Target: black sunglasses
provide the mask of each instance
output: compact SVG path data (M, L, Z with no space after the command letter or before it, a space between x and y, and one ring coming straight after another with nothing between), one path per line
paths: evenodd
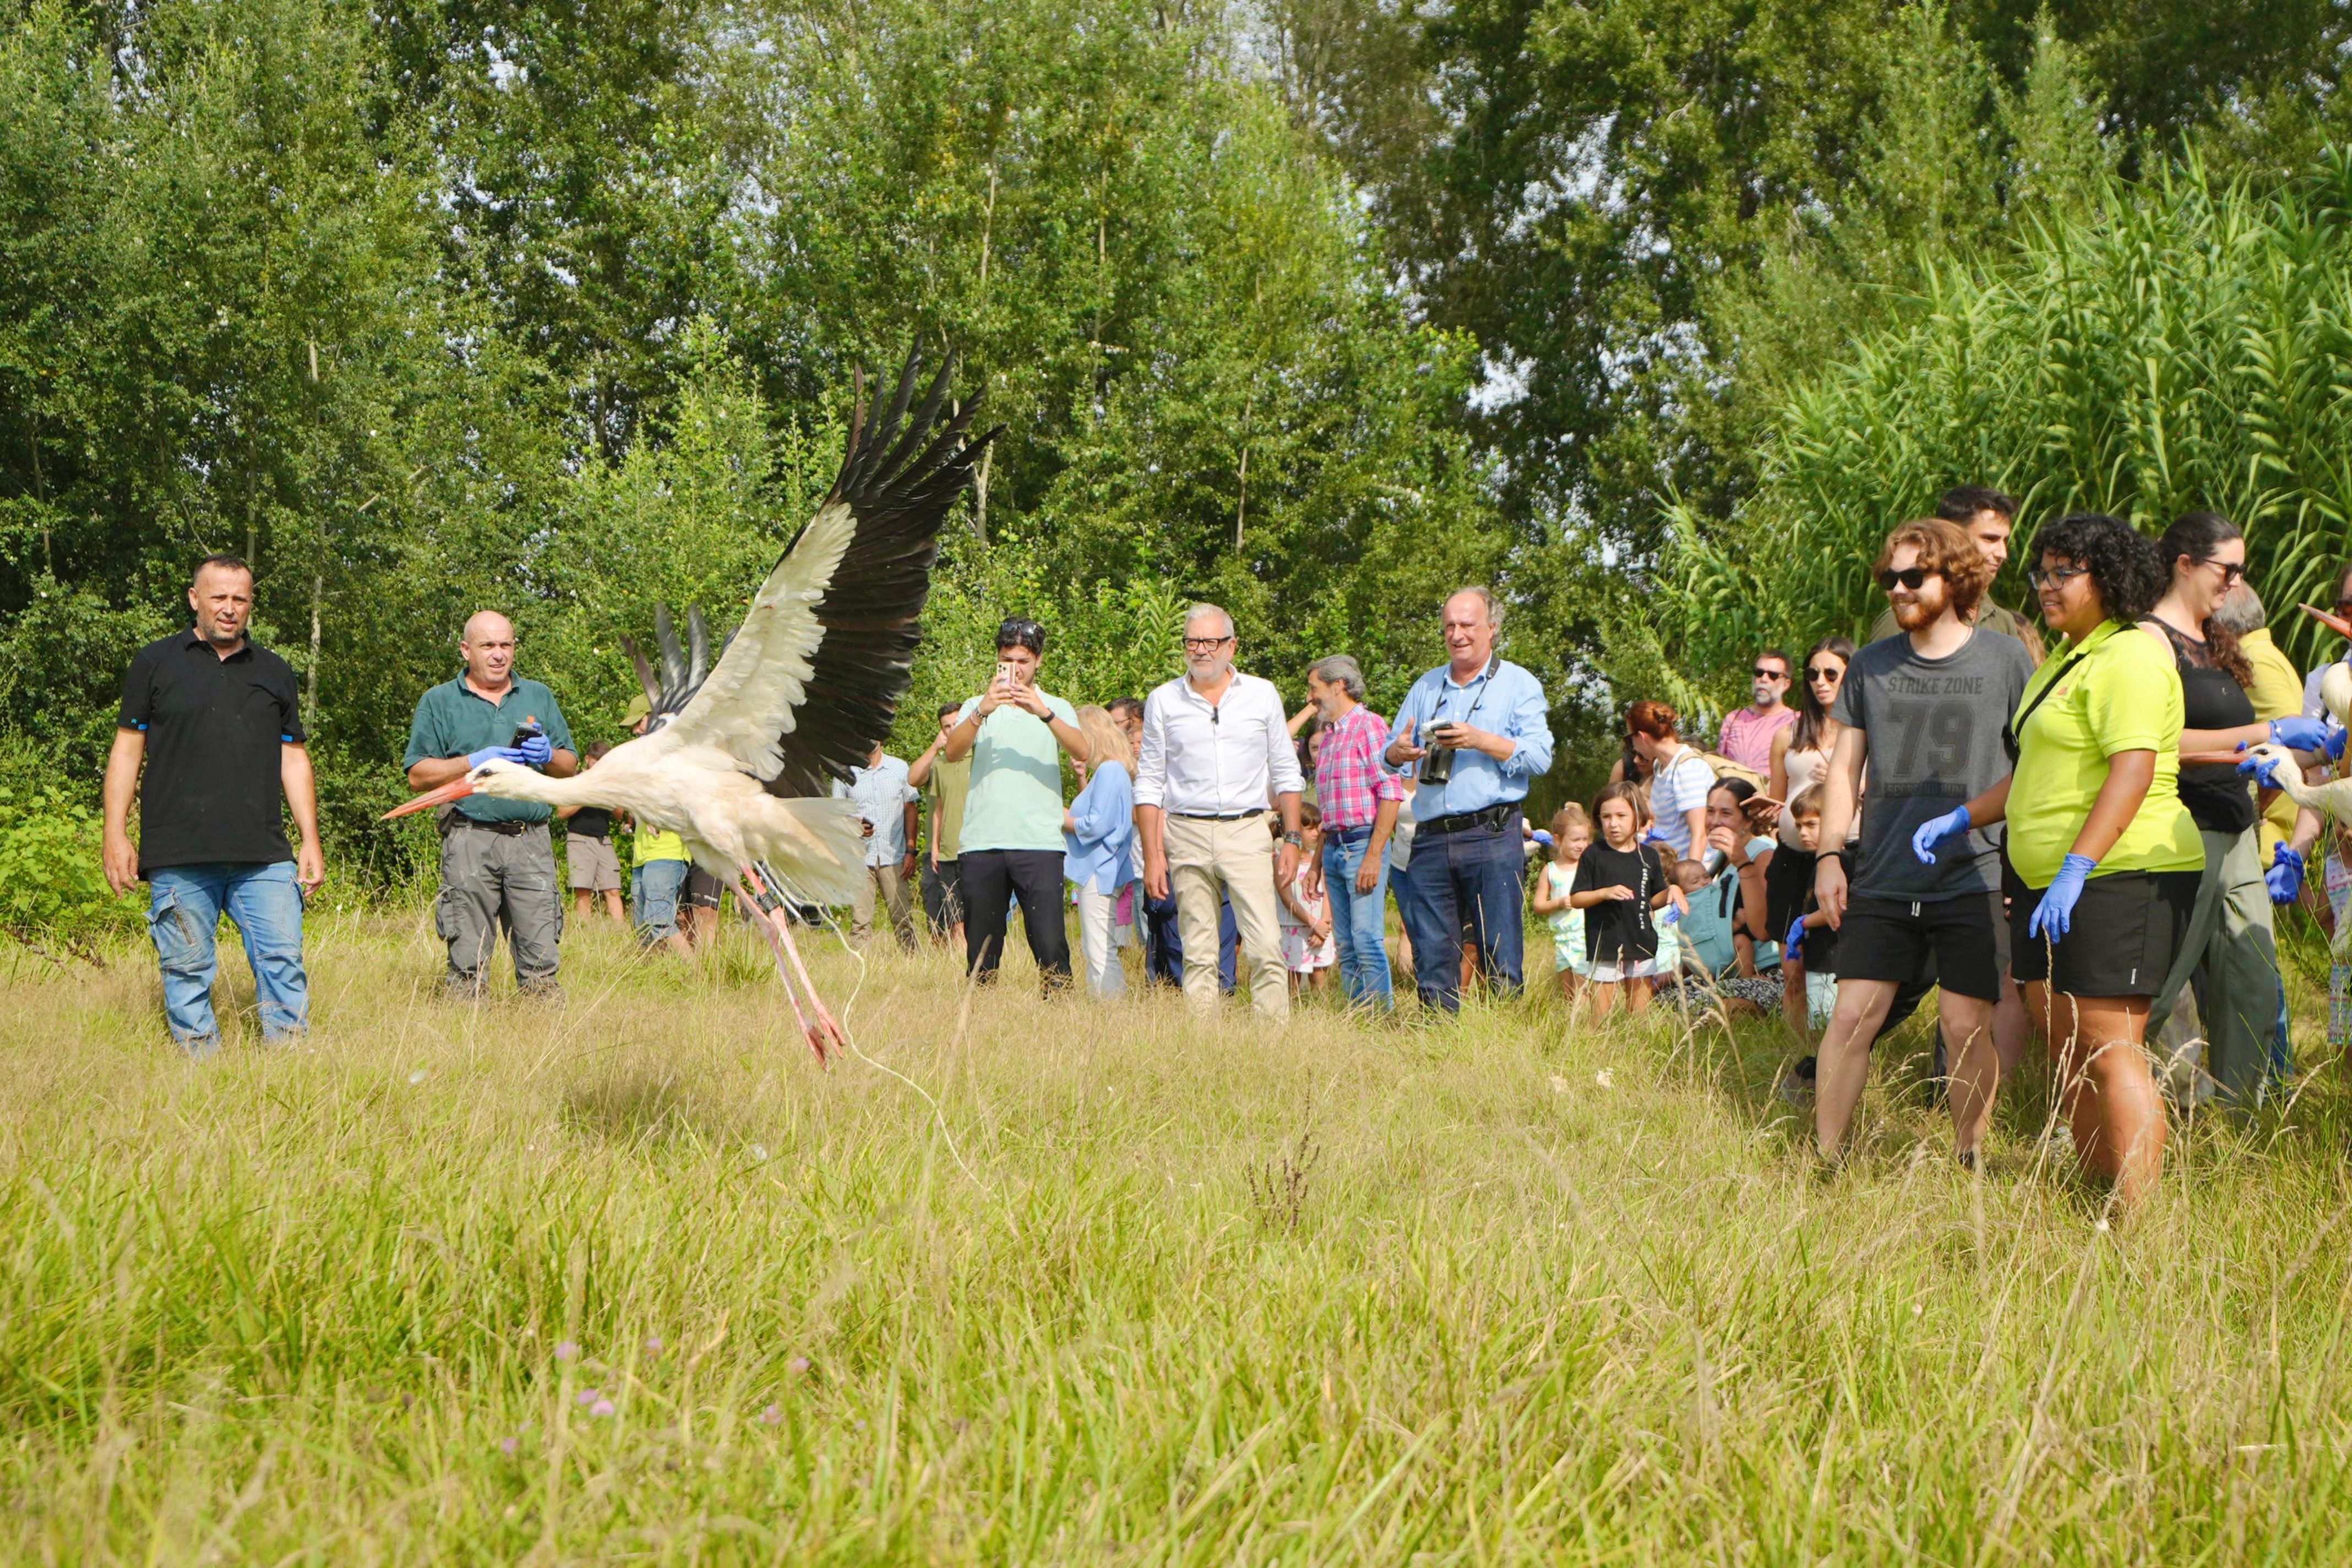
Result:
M2213 564L2219 566L2222 573L2222 584L2225 591L2244 577L2245 568L2242 563L2221 563L2209 557L2199 561L2198 564Z
M1802 671L1807 681L1833 680L1843 679L1843 668L1837 667L1816 667L1809 665Z
M1938 569L1914 566L1906 570L1882 569L1875 574L1875 580L1882 591L1892 592L1898 584L1907 590L1916 592L1928 578L1942 575Z
M1777 669L1760 666L1753 667L1752 673L1757 678L1784 680L1789 679L1788 671L1784 669Z

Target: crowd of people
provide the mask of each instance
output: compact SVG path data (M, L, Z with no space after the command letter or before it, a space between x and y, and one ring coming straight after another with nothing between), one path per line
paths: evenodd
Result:
M1810 1051L1788 1080L1812 1099L1819 1153L1840 1155L1876 1043L1930 995L1958 1161L1974 1166L1994 1105L2036 1035L2047 1045L2077 1152L2129 1202L2159 1173L2168 1121L2160 1040L2202 1035L2210 1085L2227 1104L2251 1107L2289 1071L2287 1015L2272 923L2331 826L2277 794L2275 767L2325 771L2343 756L2344 732L2272 641L2238 529L2214 513L2189 513L2153 541L2113 517L2075 513L2040 530L2026 574L2053 646L1987 593L2009 552L2015 502L1972 486L1888 534L1873 569L1887 606L1866 645L1826 635L1799 661L1770 648L1752 659L1750 701L1722 719L1709 751L1665 702L1632 701L1608 784L1534 826L1524 803L1555 759L1542 682L1497 651L1504 607L1486 588L1465 587L1442 606L1445 662L1414 679L1391 722L1370 704L1363 668L1342 653L1312 663L1295 712L1270 679L1243 671L1235 622L1218 605L1195 605L1181 626L1182 673L1145 695L1080 706L1048 690L1045 626L1005 619L984 689L937 710L937 734L910 763L880 748L835 791L854 805L866 847L851 940L922 943L956 947L973 984L995 978L1015 914L1043 985L1118 998L1137 972L1209 1013L1231 992L1278 1024L1301 992L1330 990L1368 1014L1391 1011L1400 970L1433 1015L1458 1011L1465 986L1521 991L1528 911L1549 924L1559 993L1577 1009L1776 1014ZM193 1053L215 1049L213 927L229 913L252 954L265 1037L298 1035L309 1017L300 950L301 896L324 872L292 671L245 637L253 578L241 561L210 557L194 578L194 629L143 648L131 668L105 787L107 872L119 889L147 879L171 1033ZM452 993L478 995L501 931L523 994L556 994L563 907L549 807L472 795L443 809L437 921ZM404 765L412 792L435 790L496 755L561 775L597 764L602 745L580 754L555 694L516 672L512 624L485 610L462 630L459 674L419 698ZM630 919L646 946L689 952L715 929L721 891L673 832L590 807L562 813L574 919ZM2343 853L2326 856L2322 921L2343 918L2352 879ZM2329 1039L2343 1043L2349 973L2332 975ZM631 833L628 910L614 840Z

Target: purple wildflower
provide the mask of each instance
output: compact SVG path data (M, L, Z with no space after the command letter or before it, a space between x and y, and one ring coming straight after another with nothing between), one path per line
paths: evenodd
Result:
M598 1398L591 1408L590 1413L592 1416L604 1417L614 1415L616 1409L614 1403L610 1398Z
M517 1453L519 1447L519 1439L510 1436L502 1440L499 1445L500 1451L505 1455L511 1457Z
M567 1339L560 1342L553 1352L559 1361L570 1361L577 1358L579 1354L579 1347L575 1342Z
M583 1407L592 1405L601 1397L601 1390L593 1387L579 1392L575 1396L575 1404Z
M768 1425L778 1425L782 1419L782 1413L779 1405L772 1403L761 1412L761 1420Z
M807 1357L793 1357L788 1363L788 1370L795 1373L804 1373L810 1370L811 1363Z

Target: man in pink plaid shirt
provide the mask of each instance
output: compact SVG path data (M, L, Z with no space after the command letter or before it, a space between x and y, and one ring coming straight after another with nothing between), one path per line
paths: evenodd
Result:
M1357 660L1343 655L1326 658L1310 668L1307 689L1324 721L1315 782L1321 818L1325 887L1339 955L1342 986L1351 1004L1392 1007L1392 986L1384 938L1387 862L1386 848L1406 786L1402 776L1383 770L1380 759L1389 742L1389 724L1363 702L1367 689Z

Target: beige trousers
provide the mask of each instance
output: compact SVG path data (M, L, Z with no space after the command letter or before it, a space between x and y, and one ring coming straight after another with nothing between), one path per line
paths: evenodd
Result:
M1164 832L1172 895L1176 902L1184 963L1183 990L1188 1002L1199 1011L1213 1011L1219 1000L1220 888L1232 903L1238 931L1241 963L1248 973L1254 1008L1263 1016L1276 1023L1286 1022L1289 1004L1288 979L1281 951L1270 813L1257 813L1234 821L1217 821L1166 816Z
M852 939L863 946L872 935L877 900L885 907L900 946L908 952L915 951L916 943L912 917L910 883L902 876L899 862L885 866L866 868L853 903Z

